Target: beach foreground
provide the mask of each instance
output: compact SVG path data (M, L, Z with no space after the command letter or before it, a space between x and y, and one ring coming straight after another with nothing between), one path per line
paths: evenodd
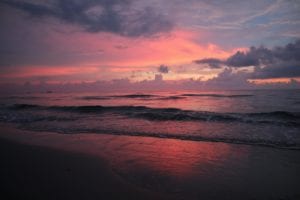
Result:
M1 159L3 162L1 168L1 195L6 199L168 199L144 190L138 188L124 182L107 168L104 163L95 158L89 156L65 152L42 147L24 145L1 139L0 141L1 149Z
M12 199L299 199L300 183L299 177L300 173L300 152L296 150L279 149L267 147L209 142L196 142L173 139L110 135L104 134L75 134L71 135L42 132L23 131L6 124L1 124L0 136L1 158L1 194L6 195Z

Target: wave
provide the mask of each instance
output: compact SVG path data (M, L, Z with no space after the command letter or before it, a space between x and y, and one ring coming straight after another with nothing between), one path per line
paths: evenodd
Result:
M105 100L119 98L137 99L148 100L174 100L183 99L189 97L206 97L225 98L240 98L251 97L255 95L247 94L232 95L218 94L200 94L189 93L185 94L172 96L163 96L159 95L143 94L136 94L120 95L100 96L85 96L80 98L80 99L87 100Z
M164 96L166 97L161 97L153 99L150 100L175 100L184 99L187 97L179 96Z
M245 113L225 113L198 111L185 110L174 108L154 108L142 106L46 106L31 104L17 104L9 106L2 105L0 111L0 122L16 123L21 128L33 131L46 131L69 134L86 133L92 133L122 135L135 136L155 137L196 141L202 141L232 143L236 144L257 145L279 148L295 149L300 150L299 135L297 131L300 129L300 112L294 112L279 111L269 112ZM196 126L198 121L207 122L210 127L215 125L210 123L224 123L225 127L230 128L221 133L215 132L211 132L214 134L203 134L200 132L188 129L189 123L184 124L184 121L194 121ZM184 134L179 131L167 131L159 129L152 129L155 123L145 123L139 119L152 121L169 121L166 126L176 126L177 121L183 121L180 126L186 126L187 130ZM140 120L133 122L137 123L127 129L128 125L121 125L131 118ZM107 125L105 120L117 120L112 123L120 123L120 126L113 126ZM243 135L240 131L243 127L253 129ZM199 128L204 124L199 123ZM259 129L257 124L262 124ZM97 120L103 120L101 124ZM124 122L124 115L126 119ZM278 133L276 131L278 126Z
M85 97L81 97L78 99L87 100L107 100L112 98L105 96L83 96Z
M29 104L14 104L13 106L9 107L9 108L17 110L26 109L30 109L41 108L44 106Z
M2 97L0 98L9 99L13 99L28 100L43 99L44 99L44 97L34 96L9 96L7 97Z
M167 96L151 95L142 94L144 95L137 94L134 94L132 95L124 95L106 96L87 96L81 97L78 99L87 100L107 100L117 98L129 98L134 99L151 100L174 100L183 99L187 97L181 96Z
M158 97L158 95L142 94L131 94L127 95L113 95L108 97L117 98L149 98Z
M187 94L178 95L170 96L153 95L149 94L136 94L120 95L100 96L87 96L81 97L78 99L87 100L100 100L119 99L123 98L126 99L131 99L150 100L176 100L183 99L189 97L205 97L224 98L240 98L251 97L255 95L247 94L232 95L218 94L199 94L189 93Z
M144 119L154 121L195 121L218 122L225 122L223 123L232 122L246 123L265 124L270 124L283 126L287 126L300 127L300 112L295 112L277 111L271 112L249 113L222 113L202 111L197 111L185 110L174 108L154 108L143 106L75 106L45 106L26 104L16 104L8 108L15 110L49 110L65 112L88 113L99 114L106 113L110 112L115 114L124 115L128 117L135 118Z
M135 136L150 137L161 138L172 139L176 139L192 141L196 141L215 142L219 142L235 144L253 145L258 146L264 146L268 147L281 148L295 150L300 150L300 144L288 141L273 141L261 139L257 139L253 138L251 139L233 138L211 137L207 137L196 135L188 135L168 134L164 134L148 133L142 132L144 133L134 132L117 132L119 131L111 133L112 132L104 132L107 134L124 135Z
M18 126L18 128L26 130L34 131L38 131L55 132L63 134L80 134L89 133L117 135L131 136L146 137L160 138L167 139L175 139L191 141L219 142L234 144L239 144L257 146L263 146L267 147L280 148L294 150L300 150L300 143L295 142L291 139L287 141L286 139L282 141L265 139L252 137L253 138L249 138L227 137L220 137L216 136L212 137L198 135L184 134L177 134L145 132L129 131L123 130L94 128L90 128L84 127L86 128L66 129L59 129L56 127L44 127L46 126L40 127L28 126L23 124L23 125Z
M210 97L225 98L235 98L250 97L255 96L250 94L238 95L233 95L217 94L183 94L180 96L193 97Z

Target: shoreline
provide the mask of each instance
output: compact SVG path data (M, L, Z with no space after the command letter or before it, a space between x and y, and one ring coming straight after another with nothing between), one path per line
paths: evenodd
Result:
M158 194L133 185L123 180L111 170L105 161L98 157L82 153L68 151L37 145L31 145L18 142L11 139L4 139L0 137L0 158L2 161L0 173L1 181L1 194L7 199L99 199L172 199L164 195Z
M50 191L55 191L62 196L71 195L66 199L82 199L80 195L86 196L90 199L98 199L104 195L106 199L254 199L299 199L300 180L296 177L300 174L300 152L281 149L247 145L210 142L188 141L174 139L143 137L100 134L62 134L46 132L37 132L20 130L9 124L0 123L0 137L1 159L16 182L22 183L21 176L34 177L39 181L29 181L27 191L36 192L35 188L43 187L42 193L36 193L36 199L56 199ZM10 188L12 194L22 191L22 185ZM50 177L50 182L42 178L45 176ZM9 182L10 178L6 178L5 182ZM42 197L44 193L48 198ZM3 175L7 174L2 170ZM73 190L75 194L70 194Z

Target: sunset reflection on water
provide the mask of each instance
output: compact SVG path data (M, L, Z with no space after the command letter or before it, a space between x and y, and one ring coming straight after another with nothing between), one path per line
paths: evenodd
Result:
M185 178L190 177L196 174L203 176L211 171L221 169L225 165L227 160L233 157L241 159L247 156L246 148L238 152L232 152L231 145L223 143L218 143L218 145L214 145L214 143L202 143L185 141L173 139L162 140L160 139L144 137L143 138L137 137L126 137L125 141L116 137L111 142L106 144L109 151L107 155L114 165L127 172L133 170L142 169L154 173L163 174L166 176L181 178Z

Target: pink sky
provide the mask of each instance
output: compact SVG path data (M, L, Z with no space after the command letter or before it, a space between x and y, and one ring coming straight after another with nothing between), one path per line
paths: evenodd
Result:
M62 3L56 4L48 0L37 2L26 0L13 0L0 3L0 43L0 72L1 83L46 82L55 82L108 81L116 79L128 79L133 82L154 79L156 74L163 73L165 80L177 81L190 79L203 81L214 80L228 69L233 76L241 76L247 81L251 80L256 83L275 82L288 82L292 79L299 80L300 75L299 46L300 42L299 15L296 8L300 4L293 2L287 2L271 0L264 2L258 1L254 3L240 2L229 2L216 6L213 2L199 1L186 2L181 0L172 3L158 0L144 1L114 1L107 3L101 0L97 0L94 4L81 0L69 4L67 9L63 6L64 2L60 0L54 0ZM159 72L159 66L166 66L166 72Z

